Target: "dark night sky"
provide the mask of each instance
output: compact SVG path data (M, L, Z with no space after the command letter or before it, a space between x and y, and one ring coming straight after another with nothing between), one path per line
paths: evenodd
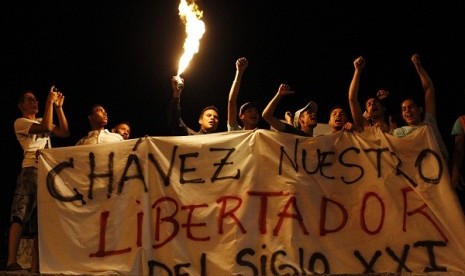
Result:
M213 104L220 109L220 129L225 130L228 92L235 72L235 59L245 56L249 61L239 96L239 104L252 100L257 101L264 107L275 94L280 83L287 82L297 93L282 100L277 112L300 109L310 98L320 105L319 122L327 122L329 107L335 104L347 105L347 91L353 72L353 60L361 54L367 61L362 77L360 93L361 98L382 88L388 89L396 97L423 92L409 56L416 52L420 54L424 66L435 83L437 94L438 118L446 143L450 143L450 129L456 116L464 112L465 70L465 4L463 0L441 1L333 1L329 0L272 2L243 0L222 0L218 1L196 1L203 13L206 31L200 43L200 48L183 75L186 83L181 102L184 120L192 128L197 129L197 116L202 107ZM54 83L66 95L65 108L72 134L70 138L52 140L54 146L71 146L88 131L87 108L91 103L102 103L109 113L109 126L120 120L129 120L133 127L133 137L167 135L165 109L171 93L170 77L176 74L185 36L184 27L178 15L178 1L171 0L83 1L35 1L31 3L7 0L0 3L0 73L3 115L0 120L4 135L1 144L3 187L1 221L7 221L16 177L20 170L21 150L13 132L13 122L20 114L16 105L16 97L21 90L28 88L35 90L40 102L41 114L49 87Z

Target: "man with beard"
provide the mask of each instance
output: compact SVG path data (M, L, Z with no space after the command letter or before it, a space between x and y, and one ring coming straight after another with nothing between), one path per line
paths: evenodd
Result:
M180 97L182 89L184 88L184 81L181 77L177 76L173 76L171 80L173 95L170 104L168 108L168 122L171 129L173 135L181 135L179 136L192 135L216 133L219 121L218 109L214 106L208 106L203 109L200 114L198 121L200 127L199 131L195 131L190 128L186 126L181 117Z
M385 132L389 132L389 127L385 120L383 107L380 100L376 97L372 97L368 98L365 102L365 111L366 117L363 116L364 112L363 112L358 99L358 92L360 83L360 79L361 73L365 65L365 59L361 56L357 58L353 62L355 69L354 74L349 89L349 103L352 116L354 123L354 129L359 132L363 132L373 126L381 127L379 128Z

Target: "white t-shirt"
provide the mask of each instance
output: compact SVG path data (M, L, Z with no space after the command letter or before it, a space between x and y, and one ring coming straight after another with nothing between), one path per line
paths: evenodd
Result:
M236 124L233 126L230 125L228 121L227 123L227 127L228 131L234 131L243 130L242 126L238 125L237 121L236 120Z
M124 139L120 134L111 132L107 129L103 129L105 130L97 131L99 130L93 131L89 131L88 135L82 138L78 141L76 145L84 145L95 144L108 143L120 141L124 140Z
M50 133L33 134L29 134L29 130L32 124L40 124L42 117L35 120L28 119L23 117L15 120L14 125L15 132L17 139L21 146L23 150L24 156L22 164L22 168L29 167L38 167L38 163L36 155L36 151L42 149L47 148L51 148Z
M396 137L404 137L413 131L417 128L424 125L428 125L432 128L434 135L436 138L438 145L443 156L445 160L449 160L448 152L443 140L441 134L437 125L437 121L435 117L431 114L429 113L425 113L425 117L423 121L420 125L416 126L404 126L397 128L393 131L393 135Z

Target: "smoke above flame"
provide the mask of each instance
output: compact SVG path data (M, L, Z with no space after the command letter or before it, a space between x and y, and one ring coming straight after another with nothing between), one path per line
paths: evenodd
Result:
M178 8L179 12L179 16L185 25L186 37L183 48L184 48L184 52L179 61L177 76L184 72L184 70L188 67L189 63L193 57L199 50L200 41L205 31L205 24L201 19L203 16L203 12L199 8L195 1L189 0L189 4L187 0L181 0Z

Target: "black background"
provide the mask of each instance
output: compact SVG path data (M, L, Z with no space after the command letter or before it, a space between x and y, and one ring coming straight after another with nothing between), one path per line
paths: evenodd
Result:
M295 111L311 99L319 104L319 122L327 123L330 106L337 104L347 106L347 91L353 72L353 60L361 54L367 60L361 81L360 98L374 94L380 87L389 90L395 99L414 93L421 95L422 91L418 77L410 59L412 54L419 53L423 64L433 80L437 93L438 121L446 144L451 147L450 129L456 117L464 112L465 40L465 1L289 1L212 0L196 2L203 13L206 31L200 42L200 48L183 74L185 85L181 101L183 117L187 125L198 130L198 113L205 106L212 104L220 108L220 130L225 131L228 93L234 76L236 59L243 56L250 61L244 76L238 102L257 101L264 107L275 94L280 83L287 82L297 94L283 99L277 110L278 117L287 109ZM178 15L179 2L174 0L72 1L0 1L0 81L2 114L1 165L2 186L1 215L1 259L6 253L6 234L12 197L22 158L22 151L14 135L13 122L20 114L16 104L18 93L25 89L33 89L39 99L40 108L39 115L43 112L44 102L51 85L55 84L66 97L64 109L70 124L71 138L52 140L53 146L73 146L89 129L86 113L90 104L101 103L109 114L109 128L119 120L131 121L133 139L144 135L159 136L168 135L165 112L171 94L170 77L176 75L185 37L184 26ZM262 120L261 127L268 127Z

